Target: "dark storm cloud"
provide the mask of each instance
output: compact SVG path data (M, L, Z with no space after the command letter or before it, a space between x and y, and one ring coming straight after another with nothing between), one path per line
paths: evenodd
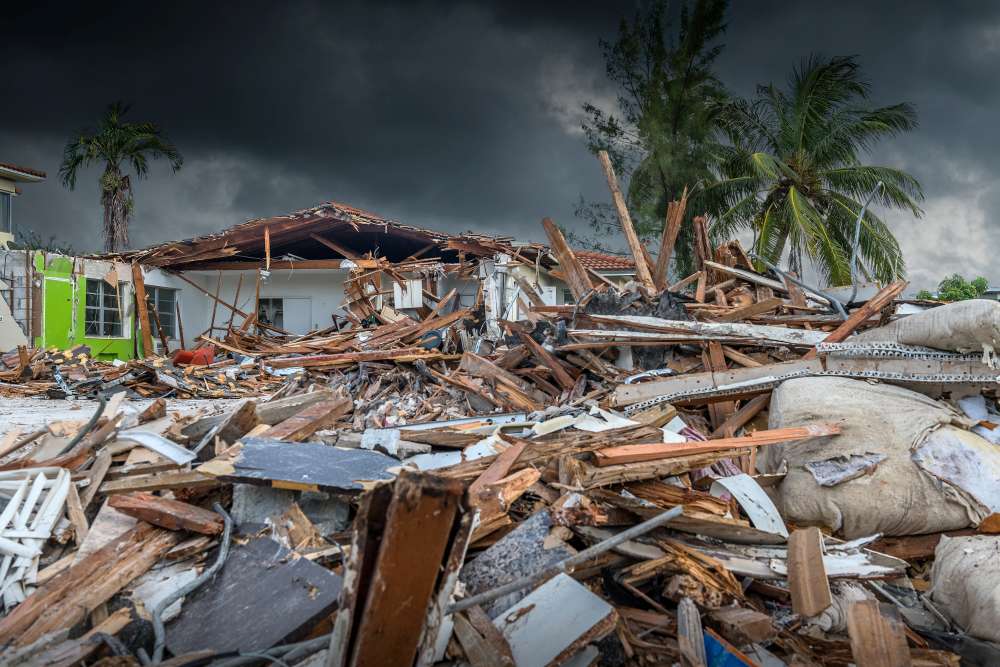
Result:
M572 226L576 198L607 196L596 161L585 151L579 129L581 101L614 102L596 41L614 36L621 13L632 14L637 4L525 3L247 3L222 5L202 2L164 5L36 6L5 19L0 55L8 66L0 126L0 161L19 162L49 171L48 183L27 187L16 208L17 221L87 248L98 247L97 171L85 174L74 193L61 188L56 177L62 146L73 132L95 121L107 103L118 98L133 102L135 118L159 122L185 154L186 166L174 177L161 165L138 187L133 241L140 244L206 232L255 216L280 213L335 198L416 224L456 231L470 229L540 239L538 220L545 214ZM872 160L905 167L922 179L928 196L922 221L891 215L916 280L928 282L946 270L990 272L989 244L1000 240L991 219L1000 191L993 183L1000 166L1000 135L995 131L1000 45L1000 9L984 3L738 3L732 9L719 71L729 87L747 95L758 81L783 80L793 63L810 52L859 54L881 102L911 101L919 106L921 130L882 146Z

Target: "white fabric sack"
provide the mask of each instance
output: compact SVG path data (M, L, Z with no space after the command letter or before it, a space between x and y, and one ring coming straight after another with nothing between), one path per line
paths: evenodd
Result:
M990 535L951 537L943 536L937 546L931 576L933 586L931 596L932 602L971 636L987 641L1000 642L1000 536Z
M975 524L991 512L992 499L974 499L948 479L947 459L941 455L941 443L958 443L968 449L969 438L975 439L972 456L979 463L959 470L966 475L971 466L989 471L1000 465L1000 449L964 429L972 424L950 406L898 386L834 377L788 379L774 390L770 405L769 428L795 427L814 422L829 422L841 425L842 434L759 448L757 461L759 472L776 473L786 459L788 473L778 489L777 505L787 523L824 526L849 539L880 533L887 535L910 535L964 528ZM920 449L926 444L940 445L932 450ZM845 471L838 478L838 465ZM921 457L925 468L914 460Z
M883 327L868 330L849 339L849 341L870 342L890 341L910 345L915 345L968 354L983 352L984 362L994 366L995 351L1000 345L1000 302L982 299L972 299L929 309L923 312L901 318Z

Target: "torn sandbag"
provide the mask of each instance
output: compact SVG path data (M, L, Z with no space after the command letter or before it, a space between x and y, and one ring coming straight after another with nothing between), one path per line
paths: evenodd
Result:
M901 344L922 346L968 354L983 352L983 362L996 369L996 350L1000 345L1000 303L983 299L973 299L945 305L899 319L887 325L864 332L849 340L859 342L896 342Z
M1000 536L975 535L958 537L942 536L935 551L935 558L931 574L932 582L931 598L936 607L947 614L952 621L973 637L1000 643L1000 546Z
M772 393L769 428L779 428L823 419L841 425L841 435L760 448L757 467L763 472L775 472L786 459L789 471L778 489L778 504L787 523L826 526L849 539L871 534L910 535L964 528L983 519L982 508L965 493L959 493L945 481L928 473L912 457L936 430L945 433L970 427L971 423L949 406L904 388L845 378L796 378L783 383ZM827 487L814 473L847 461L871 461L872 454L886 457L860 476L845 474L842 482ZM979 455L1000 465L1000 452L980 451Z

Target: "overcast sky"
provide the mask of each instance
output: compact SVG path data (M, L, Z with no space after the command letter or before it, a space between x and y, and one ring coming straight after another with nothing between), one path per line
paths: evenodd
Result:
M15 204L15 222L89 250L100 248L99 171L85 172L72 193L57 182L63 145L75 131L95 123L108 103L118 98L133 103L133 119L159 122L185 156L185 166L174 176L162 164L137 186L132 244L141 245L212 231L254 217L289 212L333 198L401 221L448 231L474 230L542 241L541 218L546 215L567 226L583 225L572 214L578 198L608 198L598 163L585 149L579 127L584 100L610 105L615 93L606 79L598 39L614 37L621 14L632 15L637 3L449 3L173 2L163 6L107 3L17 4L0 16L0 62L5 63L0 122L0 160L47 171L47 183L27 186ZM924 218L888 215L905 252L913 287L930 286L950 271L985 275L1000 285L1000 265L990 260L1000 238L994 214L1000 204L1000 2L734 2L719 68L723 81L735 92L748 95L756 83L784 80L792 65L811 52L858 55L880 103L911 102L919 108L920 130L880 146L870 161L908 169L923 183L927 197Z

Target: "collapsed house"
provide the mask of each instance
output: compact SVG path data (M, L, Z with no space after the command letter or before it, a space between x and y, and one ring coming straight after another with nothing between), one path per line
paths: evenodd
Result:
M656 258L633 251L634 280L619 283L587 266L550 221L543 221L550 248L470 236L434 239L434 260L414 245L363 254L344 244L341 258L306 257L287 218L250 234L172 244L110 260L135 269L137 292L168 268L209 269L199 293L220 304L227 262L251 271L253 298L226 301L232 321L198 336L202 361L153 357L109 364L81 346L62 351L21 348L0 356L0 393L96 399L78 420L57 421L27 433L7 432L0 443L0 592L0 663L12 664L324 665L469 665L473 667L587 665L990 665L1000 663L1000 606L994 586L1000 547L1000 426L995 352L1000 341L1000 304L979 300L928 308L902 300L904 281L882 286L869 298L838 304L789 278L758 272L736 241L711 246L705 219L696 219L696 272L669 285L669 260L684 206L674 201ZM345 271L343 319L296 335L248 308L285 262L334 262ZM245 397L190 415L171 398ZM542 281L565 283L571 303L546 303ZM476 287L471 299L458 298L466 277Z
M571 302L572 296L552 268L555 263L542 245L471 234L450 235L398 223L343 204L329 203L281 216L251 220L218 233L113 256L71 257L39 251L0 251L0 279L10 286L7 300L26 338L38 347L68 349L84 344L98 359L127 359L164 353L198 343L201 337L224 337L234 323L245 331L297 336L320 330L338 331L342 325L370 318L383 323L437 306L440 299L454 290L456 298L441 307L451 310L476 306L484 309L484 335L494 342L499 335L498 321L523 319L530 303L521 292L516 280L530 281L542 302L553 306ZM618 286L634 274L632 260L613 255L584 251L579 258L593 275ZM140 288L145 294L149 314L136 313L134 297ZM16 335L0 341L6 351L26 342ZM372 313L355 304L362 297L372 297ZM142 316L150 319L144 330Z

